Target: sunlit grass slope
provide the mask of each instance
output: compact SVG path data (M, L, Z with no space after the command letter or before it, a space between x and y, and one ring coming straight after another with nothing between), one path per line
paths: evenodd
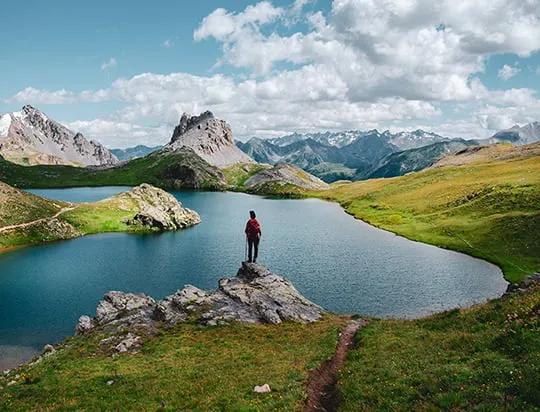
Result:
M507 411L540 410L540 286L525 293L506 297L469 309L451 311L420 320L410 321L383 320L373 322L357 336L358 345L350 354L340 379L343 411L383 410L402 411L468 410L491 411Z

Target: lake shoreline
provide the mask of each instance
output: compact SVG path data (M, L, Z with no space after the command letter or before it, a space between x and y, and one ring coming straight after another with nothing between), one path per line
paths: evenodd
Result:
M258 204L266 204L273 209L279 205L280 205L277 210L287 210L289 215L294 210L294 214L298 214L302 215L311 210L320 210L316 216L325 220L329 219L328 223L313 225L314 228L321 226L322 232L315 230L315 233L327 233L325 227L329 225L333 228L335 228L339 234L338 239L344 236L348 239L348 232L353 233L357 236L368 239L372 239L372 234L376 234L376 237L372 240L377 242L376 238L386 239L390 241L389 247L391 244L399 251L397 256L401 254L409 255L407 251L417 249L419 246L423 252L427 256L443 256L443 262L449 262L444 265L453 265L452 261L461 261L464 259L476 266L487 268L487 263L479 259L453 251L449 250L445 254L441 255L439 251L445 250L435 246L407 239L395 233L379 228L353 216L344 209L343 206L336 202L325 199L319 199L315 197L304 197L300 200L296 199L288 199L281 197L277 200L268 199L268 197L259 195L253 196L250 194L234 192L228 193L219 192L220 196L219 198L215 198L216 192L202 191L192 192L194 191L184 192L176 192L176 196L180 196L179 198L185 205L199 211L199 207L191 205L189 199L197 199L202 204L206 204L206 212L202 215L204 222L206 216L209 220L211 215L214 217L213 221L210 219L205 227L215 227L216 221L223 221L223 216L216 215L215 211L224 208L224 210L231 210L231 207L224 206L223 200L230 199L236 199L236 206L234 210L238 210L243 207L245 208L252 207L255 201L255 208L257 211L261 210L261 216L266 216L265 222L272 226L276 223L269 223L272 221L268 210L263 208L259 209ZM78 239L77 242L84 242L71 244L65 249L60 247L60 250L72 251L81 248L85 251L89 245L101 245L105 240L105 246L100 246L98 248L110 250L118 246L121 247L123 241L125 243L126 239L137 239L133 242L128 240L128 244L141 244L146 245L145 249L150 246L154 249L158 250L165 246L163 252L165 257L165 261L174 267L175 265L174 257L168 254L167 245L175 239L181 244L189 241L183 241L180 239L190 239L190 236L186 237L182 235L179 238L176 234L170 233L159 235L155 239L150 239L146 236L137 236L133 237L124 235L132 233L128 233L115 232L91 233L95 236L84 236ZM409 309L404 311L399 310L399 306L401 299L399 296L393 298L389 301L387 300L391 298L381 298L375 306L375 308L381 305L385 306L390 305L398 305L396 309L391 309L392 313L372 315L369 309L367 312L359 307L354 310L336 310L331 306L329 310L334 313L367 313L367 315L375 318L388 319L419 319L429 317L439 312L449 310L457 307L461 308L484 303L489 300L499 297L499 289L497 286L497 294L493 289L491 293L486 290L484 297L477 293L472 295L476 296L470 300L467 298L462 302L469 302L471 303L457 304L445 303L441 309L437 309L437 305L432 307L426 301L426 305L424 309L420 307L412 314L413 309ZM365 293L361 290L365 289L362 283L367 282L365 287L375 287L369 285L373 285L373 281L369 274L364 274L364 269L360 266L354 264L351 266L352 261L340 269L340 273L347 276L347 272L351 273L355 279L354 286L358 291L351 292L353 296L358 293ZM269 267L278 269L278 273L282 273L287 277L292 276L292 280L294 284L298 285L300 290L306 290L306 281L300 281L296 273L297 269L294 268L298 265L298 268L305 266L300 262L289 263L290 269L280 269L281 265L274 262L269 261ZM380 273L383 288L388 286L392 289L396 289L392 281L389 282L384 273L390 268L392 267L392 260L388 261L388 268L384 269L386 256L383 256L380 264L384 265L371 268L378 274L379 272L378 267L383 269ZM154 296L160 296L164 293L151 293L151 287L149 284L150 289L136 287L116 286L109 286L106 281L105 286L109 290L122 290L138 292L150 293ZM198 286L204 287L204 281L201 285L200 280L195 281L188 279L186 280L176 280L166 289L166 293L169 293L182 285L182 282L194 284ZM499 288L501 295L506 287L506 282L503 279L501 271L497 266L489 264L492 269L487 269L490 274L498 279L497 283L501 282L505 283L504 287ZM349 299L351 294L351 293L347 293L343 296L339 285L344 281L338 281L334 285L338 288L333 292L331 299ZM333 259L343 263L343 259L332 253L328 254L324 253L322 257L332 266ZM430 277L435 275L433 287L440 288L440 282L441 280L435 272L424 271L426 276ZM41 251L37 251L37 255L44 254L48 256L48 250L55 250L59 248L51 244L52 247L45 248ZM143 255L136 254L136 262L140 258L140 263L144 265L140 269L141 272L145 272L144 263L146 259ZM238 222L233 224L226 219L225 227L227 232L230 232L230 228L238 227ZM327 307L329 297L327 301L316 298L312 295L311 299L325 307ZM356 250L359 252L353 252L361 256L365 254L358 251L365 251L364 249L365 245L359 244ZM34 347L38 349L45 343L57 342L55 339L51 339L46 342L42 341ZM215 270L205 271L207 272L218 275L229 272L226 269L219 272ZM126 255L119 250L117 253L121 253L125 260L132 260L134 256ZM360 306L371 306L370 302L363 299L357 301L362 302ZM92 278L89 273L83 272L87 274L80 275L87 279L91 279ZM300 235L310 239L314 239L313 235L307 234ZM61 196L57 197L53 196L52 193L47 197L55 199L61 199ZM98 277L93 281L97 284L101 284L100 277ZM107 263L110 259L105 255L102 260ZM85 310L77 310L78 315L84 314ZM316 222L318 218L312 219L307 218L309 222ZM451 268L448 276L450 276L453 280L452 270L456 270ZM114 234L118 235L120 238L109 238ZM230 253L224 252L224 259L228 254L230 258ZM93 273L100 270L96 268L92 268ZM90 293L92 296L99 296L100 291L97 295L94 293ZM287 260L286 253L281 259ZM53 265L55 261L54 257L50 261ZM34 266L38 267L42 266L37 262ZM411 263L403 263L406 268ZM397 303L389 303L395 299ZM348 251L345 251L346 255L350 256ZM182 194L189 194L186 198ZM195 230L192 234L195 234L199 231ZM42 243L43 246L51 242ZM456 293L450 293L449 296L452 296ZM212 204L220 206L207 206ZM224 261L224 268L228 267L227 266ZM22 268L21 269L24 273L26 269ZM411 276L415 277L412 274L417 272L411 272ZM55 308L50 308L53 313ZM266 246L262 250L267 251ZM409 258L405 258L405 262L407 262ZM6 268L8 274L10 268ZM424 284L430 284L426 280ZM65 338L69 337L71 335L67 334ZM150 265L151 269L156 266ZM306 270L310 271L308 263L308 267ZM327 269L335 272L335 266L333 270ZM240 219L243 220L243 213ZM9 340L3 343L10 343ZM472 273L476 273L473 268ZM324 285L325 280L321 280ZM291 224L285 226L291 227ZM336 243L330 243L331 246ZM23 256L26 256L23 250ZM396 262L395 257L394 258L393 262ZM354 271L353 267L358 269ZM298 201L301 203L294 204ZM147 268L146 272L150 273ZM294 218L290 218L295 222ZM336 217L338 221L334 221ZM298 224L303 225L299 221ZM267 226L267 230L271 229ZM186 235L191 231L187 231ZM92 252L90 252L90 256L92 256ZM197 262L197 258L195 258L195 262ZM159 259L159 261L163 261L163 259ZM419 267L423 267L421 263ZM478 272L479 276L482 272ZM50 274L46 276L50 278ZM459 279L458 275L455 279ZM419 296L423 295L419 292ZM210 214L209 210L213 211ZM70 243L68 242L60 242L63 243ZM403 245L406 248L402 249ZM69 259L69 256L64 257ZM376 287L379 289L380 285ZM381 309L374 309L376 311ZM319 234L314 237L320 236ZM275 196L273 199L277 199ZM239 214L235 212L237 216ZM279 254L277 256L281 258ZM409 296L408 294L403 296ZM121 238L122 242L119 241ZM440 292L444 294L445 292Z

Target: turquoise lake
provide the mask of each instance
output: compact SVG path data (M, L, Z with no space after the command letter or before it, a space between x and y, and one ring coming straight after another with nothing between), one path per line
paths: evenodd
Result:
M331 311L389 317L417 317L452 308L466 306L500 296L508 286L500 270L492 264L458 253L415 242L375 228L348 215L338 205L318 200L280 200L236 193L206 192L172 192L184 205L199 212L203 223L183 231L149 235L103 234L25 248L0 255L0 370L30 358L47 343L54 343L72 334L78 317L84 314L94 315L96 305L104 293L110 290L141 292L161 298L188 284L209 289L216 288L218 279L235 274L244 256L244 226L251 208L257 212L263 231L259 261L271 270L288 278L308 298ZM127 189L120 187L36 190L31 192L50 198L73 201L95 201Z

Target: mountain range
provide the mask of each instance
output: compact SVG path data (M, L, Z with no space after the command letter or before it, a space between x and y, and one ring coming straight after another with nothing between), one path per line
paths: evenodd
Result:
M155 146L151 147L143 145L136 145L138 146L131 147L124 149L110 149L111 153L112 153L121 161L127 161L138 158L143 157L149 154L162 148L162 146Z
M48 164L84 166L111 166L119 161L109 150L99 143L87 139L80 133L75 132L48 117L42 112L27 104L18 112L4 114L0 116L0 153L5 159L15 163L27 165Z
M471 146L498 143L511 143L519 146L540 140L540 123L535 122L521 127L517 126L498 132L488 139L467 140L459 138L450 138L422 130L394 132L387 131L379 132L378 130L292 134L266 140L254 137L245 142L237 142L238 147L258 162L274 164L282 162L292 163L328 182L343 179L355 180L379 177L392 177L423 169L432 165L445 155L452 154Z
M347 146L363 136L370 135L378 135L382 137L390 143L402 150L415 148L442 141L446 141L451 139L436 134L419 129L414 131L403 131L393 134L388 130L381 133L376 129L366 131L354 130L335 132L325 131L327 132L307 133L301 134L295 133L276 138L267 139L270 143L282 147L297 142L310 139L327 146L334 146L340 148Z
M497 143L527 144L540 140L540 122L535 122L522 126L515 126L498 132L488 139L468 140L447 137L423 130L392 132L373 129L366 131L352 130L340 132L295 133L272 139L252 138L246 142L234 142L231 127L226 121L218 119L209 111L196 115L183 114L166 145L151 147L141 145L131 148L110 150L59 123L32 106L26 104L20 112L9 113L0 116L0 154L5 160L23 165L36 165L41 164L112 167L120 161L125 162L155 154L154 159L175 152L181 148L187 148L211 166L223 169L239 164L265 164L276 165L284 163L294 165L328 182L344 179L356 180L380 177L392 177L423 169L432 165L446 155L458 152L470 146ZM183 151L182 160L190 157L189 152ZM175 171L170 177L174 179Z

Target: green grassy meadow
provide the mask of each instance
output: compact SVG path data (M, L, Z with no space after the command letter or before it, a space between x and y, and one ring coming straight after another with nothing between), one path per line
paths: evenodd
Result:
M474 410L485 411L531 411L540 409L540 285L525 293L516 294L468 309L454 310L414 321L386 320L372 322L356 336L357 346L350 353L346 364L341 373L339 384L342 398L341 411L433 411L437 410L454 411Z
M301 410L305 400L304 387L309 371L333 353L340 329L346 321L341 317L329 316L321 321L307 325L288 323L277 325L246 325L236 324L214 327L204 327L191 324L181 324L154 337L147 337L140 353L113 356L100 350L99 341L104 335L97 334L90 337L76 337L68 340L61 349L35 366L26 366L17 371L19 377L15 385L6 387L12 375L0 380L0 410L18 411L37 410L159 410L238 411ZM253 386L268 383L273 391L268 394L253 394Z

